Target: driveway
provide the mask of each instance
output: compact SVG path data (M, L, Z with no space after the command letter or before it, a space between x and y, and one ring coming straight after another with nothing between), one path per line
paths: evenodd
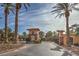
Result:
M0 55L3 56L73 56L77 54L75 54L70 51L66 50L66 49L61 47L55 43L53 42L43 42L40 44L27 44L23 47L15 50L13 51L8 52L1 54Z

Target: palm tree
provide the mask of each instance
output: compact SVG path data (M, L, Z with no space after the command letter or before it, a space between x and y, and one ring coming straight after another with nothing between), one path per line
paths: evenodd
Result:
M70 36L69 31L69 18L70 14L74 8L75 9L77 10L78 9L74 7L78 4L76 3L71 4L69 3L59 3L57 4L53 7L53 11L52 12L53 14L57 14L56 18L57 17L59 16L61 19L61 16L64 16L66 19L66 28L67 40L67 44Z
M16 9L15 13L16 11L15 16L15 39L17 42L18 43L19 42L18 37L18 18L19 12L22 6L24 6L27 10L27 6L29 6L29 4L28 3L24 4L26 3L23 4L19 3L16 3L16 4L15 10Z
M1 7L5 8L4 9L5 21L5 38L6 40L4 41L8 42L8 36L7 38L8 34L8 31L7 33L8 27L8 16L10 11L12 11L12 4L10 3L4 3L0 5L2 6Z

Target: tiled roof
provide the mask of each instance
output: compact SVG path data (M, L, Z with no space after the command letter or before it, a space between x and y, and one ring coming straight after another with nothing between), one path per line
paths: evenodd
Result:
M40 31L40 29L38 28L31 28L26 30L36 30Z

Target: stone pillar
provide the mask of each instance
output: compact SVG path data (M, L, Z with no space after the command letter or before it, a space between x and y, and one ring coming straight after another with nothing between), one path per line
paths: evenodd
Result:
M64 45L64 39L63 32L65 31L61 30L58 30L59 41L59 45Z

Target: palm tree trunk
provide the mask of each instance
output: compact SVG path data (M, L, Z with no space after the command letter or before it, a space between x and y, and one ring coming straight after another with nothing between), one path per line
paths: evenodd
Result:
M19 10L18 7L18 3L16 3L16 10L15 21L15 38L17 44L18 42L18 14Z
M5 8L4 12L5 14L5 42L9 43L8 42L8 31L7 33L8 29L8 8Z
M67 41L67 45L69 45L69 40L70 36L69 29L69 17L66 17L66 29Z

